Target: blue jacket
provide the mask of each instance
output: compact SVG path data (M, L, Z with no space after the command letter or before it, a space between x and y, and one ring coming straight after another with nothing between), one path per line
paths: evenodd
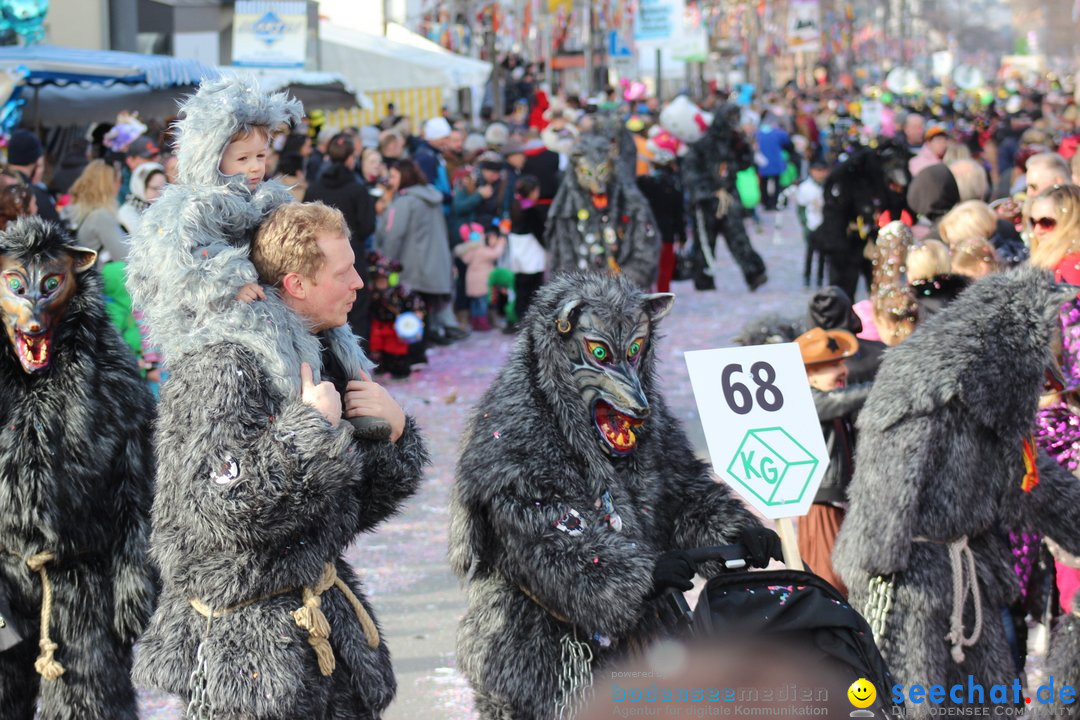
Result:
M791 144L790 136L784 130L763 123L757 133L757 141L759 150L767 160L766 166L758 168L760 177L775 177L781 175L787 166L782 151Z

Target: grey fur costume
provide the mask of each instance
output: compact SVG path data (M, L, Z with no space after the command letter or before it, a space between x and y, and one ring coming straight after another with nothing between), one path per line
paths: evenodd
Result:
M477 406L466 433L452 494L450 556L452 568L466 584L468 608L458 630L457 661L476 692L476 705L481 717L490 720L547 720L556 717L556 702L568 701L559 686L564 667L561 645L570 637L588 643L595 658L590 667L594 672L624 654L633 640L649 640L651 572L662 551L735 541L742 529L760 525L726 486L713 481L707 464L697 458L679 424L661 398L654 370L657 320L668 311L667 296L646 296L625 277L573 273L552 278L536 296L509 360ZM617 348L645 329L646 343L636 368L649 418L636 432L637 444L632 453L615 458L604 449L587 400L574 382L587 370L578 330L560 335L555 324L571 307L570 320L592 334L614 339ZM611 509L601 500L610 492ZM575 532L575 513L583 526Z
M153 512L152 556L161 568L163 587L159 605L142 640L134 675L141 684L190 698L189 685L200 640L204 640L206 691L220 717L362 719L377 718L395 695L395 682L385 641L370 649L354 610L334 587L322 594L321 606L332 628L330 642L338 665L330 677L321 676L306 634L290 615L301 606L300 588L316 581L328 561L372 614L356 575L340 555L358 533L370 530L393 513L418 486L426 456L420 433L411 419L397 444L356 439L347 421L332 429L319 412L300 401L300 364L307 361L318 374L322 368L318 340L271 289L266 300L254 304L265 324L246 332L222 325L216 342L174 361L163 392L158 430L159 460L158 489ZM364 361L355 337L344 327L331 334L331 348L349 375L355 378ZM189 605L190 597L227 612L209 623ZM288 393L278 387L295 377Z
M249 258L250 244L257 226L279 205L294 200L288 188L275 180L262 183L252 194L241 175L226 177L218 171L222 154L236 133L257 126L275 129L303 118L301 103L283 93L269 94L262 91L254 79L238 76L203 83L195 95L183 102L176 128L179 183L169 186L144 215L139 231L132 238L127 281L135 304L144 310L153 341L161 348L166 364L188 352L202 350L215 335L213 325L228 324L245 333L257 329L264 320L251 306L234 300L239 288L257 281L257 273ZM282 369L268 366L269 371L276 376Z
M1000 614L1019 594L1008 541L1008 530L1039 531L1074 554L1080 547L1080 482L1042 452L1037 455L1038 484L1028 492L1021 488L1025 473L1023 442L1031 440L1038 401L1052 357L1049 347L1061 303L1074 294L1054 285L1049 273L1027 268L980 280L898 346L886 352L872 392L858 420L859 440L854 478L849 490L850 506L834 552L834 564L850 591L852 604L870 618L887 592L869 590L872 577L891 581L892 608L884 627L882 650L899 684L966 684L969 673L989 691L992 684L1010 684L1015 676ZM953 570L948 543L966 538L975 562L982 618L981 637L972 645L952 648ZM976 621L971 594L964 592L963 635L970 640ZM907 704L914 716L928 715L933 705Z
M658 270L660 236L649 204L635 183L632 170L627 172L626 165L633 166L633 159L627 160L626 153L634 151L632 139L627 150L626 132L620 130L614 141L611 134L594 132L583 135L575 147L571 160L573 167L566 172L548 213L545 242L549 252L548 267L554 273L589 269L605 273L610 271L610 261L617 263L619 270L640 288L648 289L655 281ZM606 192L607 207L596 208L593 193L599 190ZM591 189L582 185L582 174L597 185Z
M153 609L154 587L146 552L154 468L151 441L153 401L137 370L132 355L105 314L100 273L92 268L76 276L77 288L53 333L50 368L37 375L25 373L6 335L0 349L0 597L7 597L13 615L5 618L25 639L0 655L0 716L6 720L31 720L38 702L42 720L136 720L135 692L130 679L131 648ZM26 261L59 255L67 241L57 225L23 217L0 234L0 253ZM65 672L56 680L41 679L35 670L42 603L41 576L29 570L25 559L44 551L52 551L56 558L43 565L53 589L50 638L58 645L54 656Z

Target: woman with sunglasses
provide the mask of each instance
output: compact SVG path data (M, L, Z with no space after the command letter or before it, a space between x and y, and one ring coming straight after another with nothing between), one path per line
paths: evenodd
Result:
M1032 202L1030 210L1031 234L1031 264L1060 273L1063 263L1080 263L1080 187L1073 185L1056 185L1041 192Z

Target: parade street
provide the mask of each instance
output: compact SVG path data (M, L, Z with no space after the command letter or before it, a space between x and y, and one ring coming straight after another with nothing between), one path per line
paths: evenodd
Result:
M406 504L403 513L381 525L376 534L359 539L346 554L367 588L391 648L399 694L385 715L388 720L435 718L462 720L474 717L468 683L455 670L455 630L465 606L465 596L447 563L448 506L459 442L467 418L504 361L514 339L497 331L477 334L454 345L428 350L429 364L405 381L387 380L388 389L419 422L429 441L432 462L419 493ZM675 310L662 322L658 369L666 399L703 457L708 457L683 357L684 351L729 346L748 318L771 314L793 319L803 316L810 293L801 284L803 241L793 208L776 213L762 213L762 231L746 220L752 241L767 263L770 281L751 295L729 255L721 250L716 292L696 292L689 281L674 284ZM177 703L144 692L140 718L162 720L180 717Z

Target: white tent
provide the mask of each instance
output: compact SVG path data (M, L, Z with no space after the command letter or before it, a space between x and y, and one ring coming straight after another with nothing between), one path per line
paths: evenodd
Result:
M396 40L353 30L323 20L320 24L320 61L323 70L342 74L359 91L369 93L379 91L439 87L453 90L485 84L491 72L490 63L452 53L419 36L402 35L403 28L395 31ZM401 37L409 38L409 42L400 42Z

